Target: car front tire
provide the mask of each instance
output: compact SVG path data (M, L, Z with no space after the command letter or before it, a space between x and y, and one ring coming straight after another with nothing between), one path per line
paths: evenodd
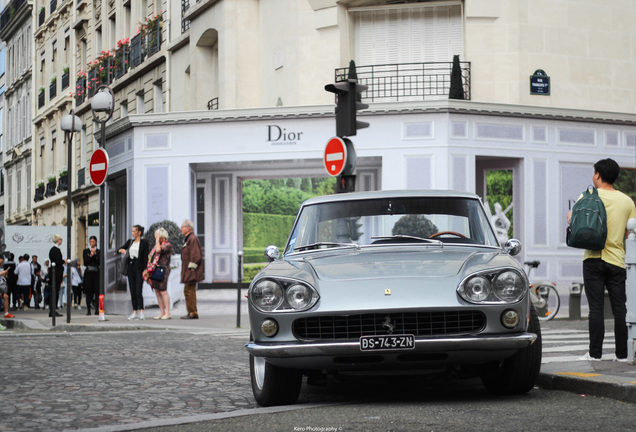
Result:
M253 394L258 404L264 407L280 405L286 405L295 403L299 395L302 383L302 374L299 370L283 368L270 364L263 358L250 355L250 371Z
M481 375L482 382L490 393L504 395L517 395L526 393L533 388L540 370L542 354L542 341L539 320L534 306L532 306L531 315L528 332L537 334L537 338L533 344L517 353L511 357L500 361L487 364L485 369Z

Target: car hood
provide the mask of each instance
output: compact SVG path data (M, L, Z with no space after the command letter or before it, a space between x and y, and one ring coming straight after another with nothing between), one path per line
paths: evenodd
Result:
M313 285L320 294L319 310L347 310L385 308L406 308L422 305L437 307L457 306L459 301L456 291L459 283L469 274L493 268L511 267L520 268L515 260L499 249L475 247L440 246L429 245L416 247L394 247L353 249L323 250L318 253L298 254L265 269L264 274L284 276L305 280Z

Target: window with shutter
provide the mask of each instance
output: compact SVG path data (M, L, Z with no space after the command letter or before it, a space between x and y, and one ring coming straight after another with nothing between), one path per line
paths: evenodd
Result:
M378 86L372 98L376 102L397 100L392 96L383 97L382 95L395 94L396 89L401 95L400 100L422 100L422 89L433 89L430 93L440 93L434 89L439 79L435 75L441 66L427 63L442 62L451 63L455 54L463 57L463 27L462 6L460 2L444 5L427 5L350 9L354 19L355 52L354 57L357 67L374 66L373 81L365 83ZM420 73L415 76L397 79L395 70L408 69L430 70L432 77L426 77L427 73ZM425 98L447 98L447 94ZM383 85L387 90L379 90ZM385 67L376 67L382 65L392 65ZM407 64L418 64L411 67Z

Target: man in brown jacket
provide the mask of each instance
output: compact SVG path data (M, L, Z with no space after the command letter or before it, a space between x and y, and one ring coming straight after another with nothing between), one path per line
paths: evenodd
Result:
M188 314L180 318L183 319L198 319L197 303L196 294L197 283L204 279L203 278L202 251L199 240L193 231L194 227L192 221L186 219L181 226L181 231L185 238L185 242L181 252L182 267L181 274L181 281L184 285L184 294L186 302L186 307Z

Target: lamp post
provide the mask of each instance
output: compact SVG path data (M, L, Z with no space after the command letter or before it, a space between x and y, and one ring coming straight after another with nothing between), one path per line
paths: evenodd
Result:
M72 108L70 113L63 118L60 123L60 127L65 133L67 144L67 152L68 156L67 167L67 287L67 323L71 322L71 271L70 267L72 248L72 214L71 210L72 202L72 149L73 133L82 131L82 122L74 113ZM63 271L61 268L59 271Z
M106 85L100 85L97 89L91 101L91 107L94 121L100 124L101 128L100 147L105 150L105 142L106 138L105 131L105 124L113 115L115 97L110 87ZM106 258L105 231L106 218L105 211L105 195L107 179L100 186L99 192L100 208L99 213L100 235L99 245L101 249L100 262L99 294L103 295L105 292ZM100 114L105 114L106 118L100 119ZM100 313L100 320L102 316Z

